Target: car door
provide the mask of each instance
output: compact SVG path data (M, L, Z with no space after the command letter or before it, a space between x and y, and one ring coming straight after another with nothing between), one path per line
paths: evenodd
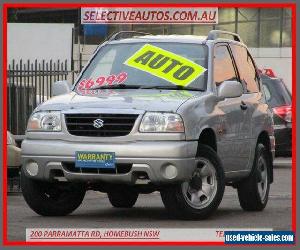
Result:
M260 91L259 84L259 80L254 62L250 54L244 46L235 44L231 44L230 46L233 54L237 69L238 69L239 77L244 89L244 93L241 98L242 103L243 107L243 115L240 130L240 139L245 143L240 152L245 159L248 163L243 167L250 168L252 164L251 155L253 158L256 142L256 136L254 132L256 127L263 123L263 117L259 115L259 110L261 105L265 105L262 99L263 97Z
M248 163L243 152L244 143L241 139L240 134L241 127L245 117L244 112L241 105L242 101L241 97L236 97L234 98L227 98L218 102L217 107L221 114L217 125L218 149L218 154L222 161L225 172L237 171L243 169L244 165ZM224 81L229 80L239 80L236 68L228 45L223 43L219 43L214 47L213 72L214 83L217 91Z

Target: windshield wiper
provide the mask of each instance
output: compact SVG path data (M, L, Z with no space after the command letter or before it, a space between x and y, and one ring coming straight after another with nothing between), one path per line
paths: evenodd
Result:
M86 88L83 90L90 90L107 89L138 89L142 86L140 85L128 85L121 84L117 85L112 85L98 86L90 88Z
M172 85L168 86L165 86L159 85L157 86L142 86L139 88L144 89L160 89L181 90L199 91L205 91L202 89L191 87L186 87L177 85L171 86Z
M176 90L180 90L199 91L203 91L205 90L197 88L191 87L186 87L177 85L171 86L173 85L167 86L160 85L154 86L156 85L152 86L134 85L130 85L121 84L117 85L110 85L98 86L90 88L86 88L83 90L90 90L109 89L159 89Z

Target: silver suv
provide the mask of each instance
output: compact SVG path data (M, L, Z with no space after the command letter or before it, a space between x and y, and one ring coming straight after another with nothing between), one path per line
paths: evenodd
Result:
M23 195L27 203L37 214L48 216L56 216L69 214L81 204L87 190L95 190L107 193L112 206L120 208L128 208L133 207L140 193L160 192L162 200L170 215L180 218L191 219L205 219L216 210L222 200L225 184L237 189L241 207L245 210L258 211L263 210L267 203L270 185L273 181L273 165L274 149L273 120L262 92L260 79L253 59L238 35L224 31L212 30L207 37L176 35L151 35L139 32L119 32L98 47L90 61L82 71L72 88L64 81L56 82L53 86L53 98L38 106L29 119L26 137L22 144L22 161L21 184Z

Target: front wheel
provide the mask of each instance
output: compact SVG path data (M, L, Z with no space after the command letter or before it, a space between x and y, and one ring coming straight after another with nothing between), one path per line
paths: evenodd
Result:
M72 212L79 207L83 200L86 192L86 189L84 185L79 183L59 182L48 182L36 180L30 178L26 176L24 172L24 167L21 170L21 188L23 196L26 202L33 211L40 215L47 216L63 216L68 214Z
M239 183L237 187L239 200L241 207L246 211L262 211L265 207L268 201L270 185L269 173L270 169L267 153L264 144L258 144L256 148L255 158L253 165L253 170L249 177Z
M224 174L220 159L215 151L206 145L199 145L196 161L197 161L197 166L189 181L179 184L167 187L161 190L161 195L164 205L171 215L177 218L188 219L205 219L211 215L218 207L223 197L225 185Z

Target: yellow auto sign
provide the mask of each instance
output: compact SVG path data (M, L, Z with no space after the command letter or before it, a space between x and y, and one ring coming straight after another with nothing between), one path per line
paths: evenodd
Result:
M128 59L124 64L138 69L149 73L172 83L173 84L181 86L187 86L192 82L207 70L203 67L186 58L168 51L152 45L146 44Z

